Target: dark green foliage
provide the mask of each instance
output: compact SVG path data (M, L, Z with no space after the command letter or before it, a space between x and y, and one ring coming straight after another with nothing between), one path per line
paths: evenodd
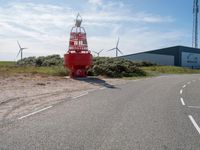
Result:
M145 61L135 62L133 61L136 66L139 67L146 67L153 66L157 66L157 64L150 62Z
M35 66L36 62L36 57L27 57L29 58L25 58L21 60L17 61L17 65L24 66Z
M137 67L137 64L131 61L123 59L117 58L99 57L95 57L93 61L93 65L91 69L88 72L89 75L99 76L99 75L116 78L117 77L126 77L141 76L145 76L146 74L144 71Z
M36 64L34 65L39 66L43 66L45 59L45 57L43 56L41 56L36 59Z
M88 70L88 75L93 76L100 76L98 75L116 78L123 77L129 77L146 76L146 72L141 69L141 67L146 66L151 66L156 65L148 62L135 62L127 60L120 58L97 57L96 56L93 60L93 64L92 68ZM36 68L44 70L45 66L46 67L49 69L45 71L50 74L59 75L65 75L69 73L67 72L63 65L63 58L62 58L58 55L50 55L50 56L43 57L45 56L37 57L30 57L17 61L17 65L26 67L27 66L36 67ZM50 68L47 67L52 67Z
M46 67L53 66L58 66L63 65L63 58L60 57L60 55L50 55L45 57L43 56L35 58L37 57L31 57L25 58L21 60L17 61L17 65L24 66L35 66L39 67L46 66L44 67L48 66Z

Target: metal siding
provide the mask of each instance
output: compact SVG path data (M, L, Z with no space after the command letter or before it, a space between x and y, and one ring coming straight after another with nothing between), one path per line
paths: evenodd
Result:
M173 61L175 66L181 66L182 62L182 52L187 52L196 53L200 54L200 49L193 48L189 47L181 46L175 46L173 47L163 48L161 49L153 50L140 53L134 54L123 56L120 58L125 58L130 57L135 58L133 57L138 56L142 54L152 54L163 55L167 57L167 56L171 56L174 57L174 61ZM140 58L140 60L138 58L138 61L146 61L144 59Z
M200 68L200 54L198 53L183 52L182 53L182 61L181 66L185 67L196 68Z
M186 47L182 46L180 48L180 66L186 67L187 66L183 66L182 63L182 53L184 52L188 53L186 52L191 53L200 54L200 49L190 47Z
M150 53L157 54L167 55L174 56L175 60L174 58L174 65L176 66L180 66L180 51L179 53L180 46L174 46L176 47L164 48L159 50L151 51L150 52Z
M140 53L142 54L138 54L130 56L123 57L121 57L129 60L138 61L147 61L161 65L172 65L173 67L174 63L174 56L164 55L157 54L147 53Z

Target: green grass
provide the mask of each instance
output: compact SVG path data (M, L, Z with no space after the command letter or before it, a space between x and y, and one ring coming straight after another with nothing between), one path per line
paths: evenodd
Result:
M0 61L0 67L5 66L14 66L16 62L10 61Z
M64 76L68 74L68 71L63 67L65 66L60 66L44 67L39 67L29 66L25 67L21 66L16 66L16 63L14 62L2 62L1 60L0 65L0 74L5 74L9 75L21 73L25 73L38 74L48 75L55 76Z
M65 66L61 66L43 67L38 67L30 66L28 67L16 66L16 62L6 61L0 61L0 75L4 74L9 75L21 73L41 74L45 75L58 76L63 76L68 75L68 71L63 67ZM123 78L126 79L137 79L156 76L163 74L200 74L200 69L192 69L180 67L170 66L151 66L149 67L141 67L141 69L145 71L147 75L146 76L142 76Z
M149 78L157 76L164 74L200 74L200 69L192 69L180 67L170 66L150 66L148 67L141 67L142 70L146 72L146 76L132 77L125 77L122 79L133 80L141 79L145 78Z
M152 66L150 67L142 67L142 69L146 72L147 72L148 75L157 76L155 75L166 74L196 74L200 73L200 69L191 69L182 67L168 66Z

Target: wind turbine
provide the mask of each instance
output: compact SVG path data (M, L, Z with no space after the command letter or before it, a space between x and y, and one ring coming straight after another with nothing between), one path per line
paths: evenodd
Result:
M17 43L19 47L20 48L18 53L17 56L18 58L18 56L21 52L21 61L23 57L23 50L28 48L22 48L20 45L18 41L17 42Z
M118 52L122 54L123 55L122 51L118 48L119 42L119 38L118 36L118 40L116 46L116 47L109 50L107 51L111 51L115 50L116 52L116 57L118 57Z
M97 52L95 51L92 51L97 54L97 57L99 57L100 53L105 49L103 49Z

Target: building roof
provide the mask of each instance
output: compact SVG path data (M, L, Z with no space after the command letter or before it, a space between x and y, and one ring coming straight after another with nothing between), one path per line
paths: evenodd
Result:
M198 50L200 53L200 49L199 48L195 48L184 46L179 45L177 46L173 46L159 49L147 51L137 53L125 55L120 57L124 57L134 55L146 53L158 53L156 52L161 51L163 52L161 53L166 52L166 50L170 50L175 52L176 51L177 51L181 49L188 49L196 51Z

